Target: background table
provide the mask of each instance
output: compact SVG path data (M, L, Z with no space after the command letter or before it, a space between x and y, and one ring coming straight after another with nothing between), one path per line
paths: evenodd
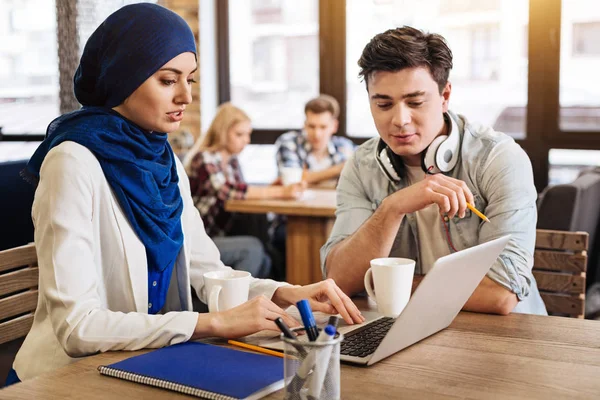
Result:
M270 212L287 216L286 237L286 279L289 283L302 285L322 281L319 250L328 238L335 219L336 199L336 191L331 189L308 189L300 200L230 200L226 202L225 209L231 212L253 213L264 214Z

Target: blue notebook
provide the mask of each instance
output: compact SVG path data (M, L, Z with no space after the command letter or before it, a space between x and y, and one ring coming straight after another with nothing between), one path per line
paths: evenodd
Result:
M196 342L189 342L159 349L106 366L98 367L101 374L170 390L207 399L258 399L283 387L284 383L284 369L283 358L247 352Z

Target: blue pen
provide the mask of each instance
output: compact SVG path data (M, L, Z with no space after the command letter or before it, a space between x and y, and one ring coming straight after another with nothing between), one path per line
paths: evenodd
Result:
M306 332L310 341L315 341L319 334L313 314L309 304L308 300L304 299L297 302L296 305L300 313L303 322L305 327Z

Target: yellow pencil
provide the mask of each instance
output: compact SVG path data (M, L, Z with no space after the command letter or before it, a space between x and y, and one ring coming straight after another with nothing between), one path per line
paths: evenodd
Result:
M490 223L490 220L482 213L469 203L467 203L467 207L474 213L483 220L489 223Z
M252 350L258 352L270 355L279 357L284 358L284 357L283 353L267 349L257 346L245 343L232 340L228 340L228 343L232 345Z

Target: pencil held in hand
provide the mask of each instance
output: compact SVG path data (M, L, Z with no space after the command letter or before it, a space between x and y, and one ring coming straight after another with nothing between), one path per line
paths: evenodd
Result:
M467 208L477 215L478 217L487 222L490 223L490 220L482 213L469 203L467 203Z

